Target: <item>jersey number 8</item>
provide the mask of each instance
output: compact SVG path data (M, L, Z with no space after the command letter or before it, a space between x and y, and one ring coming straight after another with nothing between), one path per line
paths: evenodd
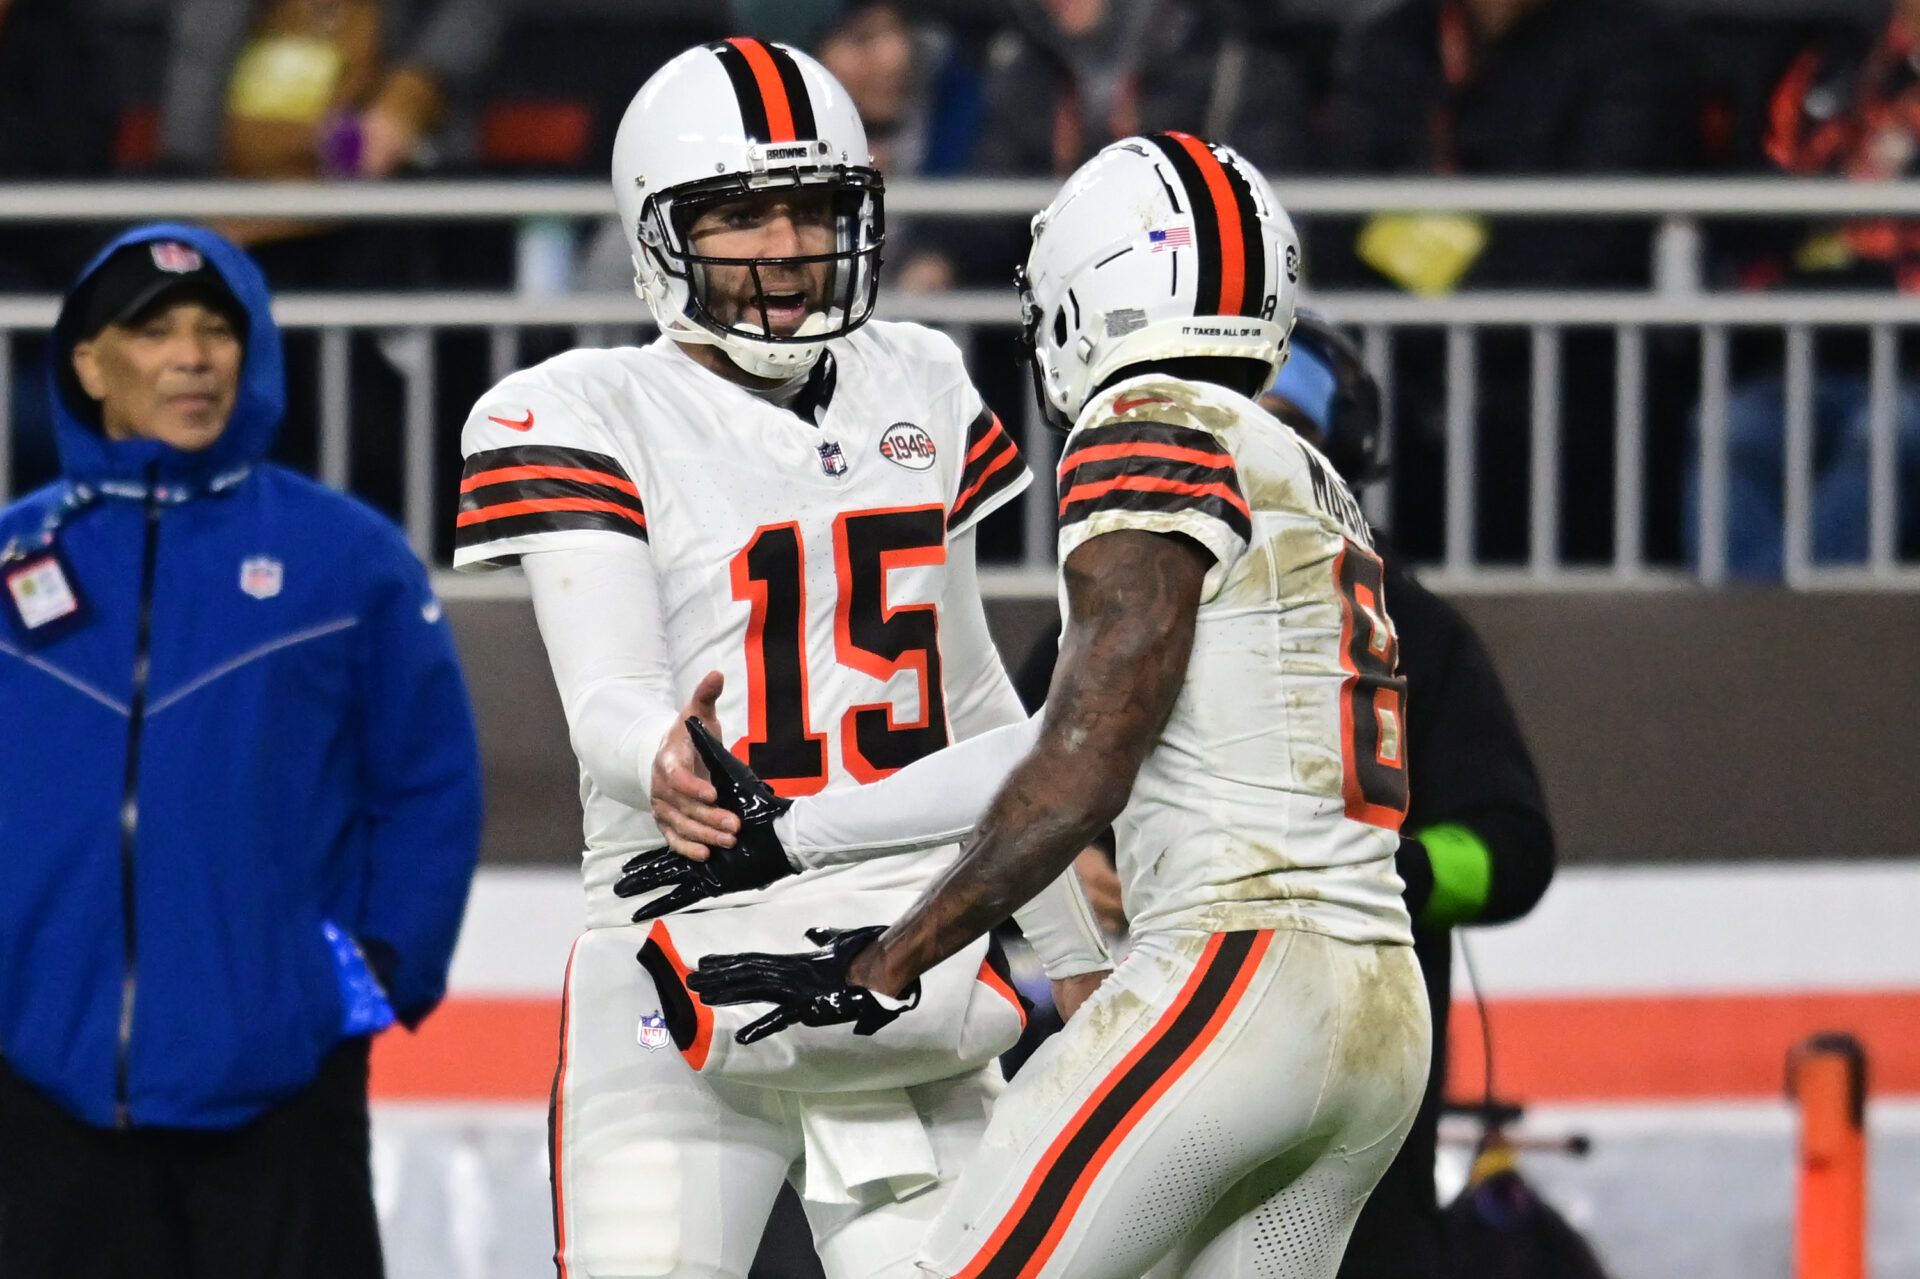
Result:
M1349 540L1335 562L1334 576L1342 608L1341 663L1347 673L1340 696L1345 809L1349 818L1393 830L1399 830L1408 806L1404 713L1407 681L1398 674L1398 639L1384 605L1383 562Z

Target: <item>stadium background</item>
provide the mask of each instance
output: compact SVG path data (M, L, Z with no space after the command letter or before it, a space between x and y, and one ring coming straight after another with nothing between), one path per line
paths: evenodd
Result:
M1583 189L1645 211L1610 218L1621 248L1593 280L1514 280L1422 298L1335 268L1314 295L1337 318L1367 320L1369 349L1394 369L1396 477L1371 503L1487 637L1539 759L1560 838L1563 872L1532 918L1470 937L1491 1014L1499 1093L1529 1106L1521 1133L1591 1136L1590 1156L1524 1155L1526 1169L1592 1238L1621 1279L1679 1275L1768 1279L1789 1274L1794 1134L1783 1086L1786 1051L1814 1031L1850 1031L1870 1054L1873 1275L1920 1276L1920 882L1910 844L1920 811L1908 734L1920 708L1915 548L1889 533L1864 571L1791 564L1787 584L1735 582L1687 553L1682 491L1695 409L1742 360L1816 366L1826 348L1786 331L1804 313L1775 293L1772 336L1715 366L1714 333L1769 304L1732 265L1747 214L1688 211L1772 200L1791 185L1730 143L1796 51L1840 26L1883 22L1887 6L1867 0L1667 0L1699 76L1698 147L1656 182L1612 174ZM424 555L445 563L459 419L503 359L522 363L576 342L643 337L642 312L593 261L602 159L626 97L654 66L688 43L780 19L773 6L553 0L510 8L494 52L414 170L388 184L416 202L415 217L364 217L408 264L407 274L316 300L310 286L282 291L314 354L302 397L348 406L290 443L294 459L353 485L409 522ZM432 1279L543 1274L549 1245L543 1130L561 967L578 916L573 761L531 617L515 581L441 578L481 713L489 794L487 852L445 1007L419 1037L387 1036L376 1053L376 1167L394 1274ZM144 207L236 213L246 197L168 164L159 147L170 8L156 0L99 0L87 15L108 123L94 170L9 167L0 190L0 305L0 485L16 492L44 477L34 360L68 245L105 236ZM894 298L891 312L948 321L968 338L985 386L1044 474L1050 441L1033 434L1006 359L1011 305L993 268L962 263L956 290ZM1384 7L1295 0L1231 7L1192 2L1234 40L1297 60L1320 110L1357 24ZM993 623L1012 664L1053 621L1043 501L1002 516L990 535ZM948 0L908 7L922 41L984 84L1026 12L1011 0ZM1370 214L1367 193L1324 156L1270 176L1300 217L1310 245L1345 250ZM959 220L946 244L996 243L1050 179L1030 172L987 184L979 202L1003 213ZM1825 299L1859 332L1878 325L1897 377L1901 340L1920 313L1893 288ZM524 194L525 211L468 218L436 182L479 177ZM1465 178L1416 178L1413 201L1437 211L1519 198ZM1499 350L1502 337L1519 342L1523 422L1501 435ZM891 177L903 208L959 207L924 182L978 178L965 163L940 173ZM1476 1015L1463 1005L1454 1074L1465 1097L1481 1078ZM293 197L317 215L364 195L366 183L305 185ZM1594 220L1545 216L1547 256L1594 232ZM1602 445L1576 439L1596 366ZM1888 528L1915 499L1883 465ZM1876 197L1920 214L1912 183L1896 182ZM1614 337L1593 367L1577 335Z

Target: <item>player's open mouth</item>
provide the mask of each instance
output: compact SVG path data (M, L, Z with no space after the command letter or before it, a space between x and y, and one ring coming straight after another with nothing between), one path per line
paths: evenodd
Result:
M771 331L781 333L791 333L804 321L808 310L806 296L802 291L765 293L761 300L764 305L766 321Z

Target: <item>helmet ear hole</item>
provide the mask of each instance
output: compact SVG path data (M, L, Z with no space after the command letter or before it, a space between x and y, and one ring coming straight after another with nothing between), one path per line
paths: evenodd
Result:
M1064 308L1057 308L1052 328L1054 343L1057 347L1064 346L1068 335L1066 316Z

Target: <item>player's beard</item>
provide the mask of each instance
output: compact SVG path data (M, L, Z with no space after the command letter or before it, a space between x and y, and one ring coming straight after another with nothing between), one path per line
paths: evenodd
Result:
M750 267L708 269L710 279L723 273L724 289L710 287L708 308L717 320L730 329L787 338L796 334L811 316L826 314L831 304L828 295L830 264L825 262L773 269L760 268L757 273L763 292L755 289L756 271Z

